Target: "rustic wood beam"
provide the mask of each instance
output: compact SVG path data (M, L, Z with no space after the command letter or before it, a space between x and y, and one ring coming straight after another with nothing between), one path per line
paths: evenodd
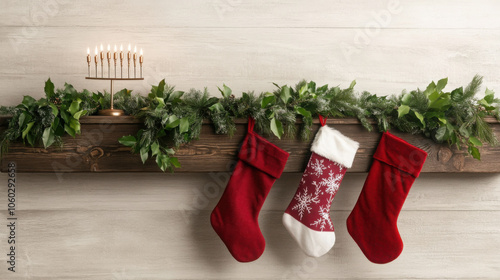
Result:
M36 148L25 146L21 143L14 143L10 146L8 154L2 159L1 171L6 173L8 162L16 162L18 172L57 172L61 173L72 172L162 172L151 158L143 165L138 155L131 154L129 148L118 143L118 139L125 135L134 135L140 128L143 122L131 116L114 117L98 116L81 117L81 134L74 138L67 136L63 138L64 147ZM225 135L216 135L212 125L207 121L203 124L200 140L196 140L180 148L176 153L183 168L176 169L175 172L229 172L236 160L237 151L246 131L246 120L236 120L237 131L233 137ZM478 161L468 156L466 150L459 150L449 147L445 144L437 144L423 136L391 131L395 135L428 152L429 156L421 172L437 173L474 172L487 173L500 172L500 147L485 146L480 148L482 160ZM369 132L354 118L329 119L327 123L361 144L352 167L348 172L368 172L374 152L381 134L377 132ZM275 137L268 137L269 140L290 153L289 159L284 172L302 172L308 160L311 141L303 141L296 139L286 139L280 140ZM500 123L493 118L487 118L496 135L500 138ZM0 117L0 130L5 130L9 117ZM313 127L313 135L320 128L317 120Z

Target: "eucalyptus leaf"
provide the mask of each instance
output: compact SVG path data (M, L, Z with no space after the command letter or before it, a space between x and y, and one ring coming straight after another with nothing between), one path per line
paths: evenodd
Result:
M277 136L280 140L283 134L283 127L281 122L275 118L272 118L271 121L271 130L275 136Z
M181 166L180 162L179 162L177 157L170 157L169 160L171 165L177 168L180 168Z
M186 118L182 118L181 120L180 118L179 131L181 133L183 133L188 132L189 128L189 120Z
M140 150L140 156L143 163L143 164L147 161L149 152L149 148L147 147L142 147Z
M157 141L155 142L151 145L152 156L154 156L160 153L160 146L158 142Z
M163 98L164 96L165 87L166 83L165 84L165 79L162 79L159 83L159 84L156 89L156 97L158 97Z
M54 143L55 139L54 131L53 131L51 127L46 127L44 131L42 136L42 140L45 148L49 147L50 146Z
M75 137L76 135L76 133L74 129L67 124L65 124L64 127L64 129L70 136Z
M434 89L438 92L441 92L446 86L448 82L448 78L444 78L444 79L439 80L436 86L436 89Z
M22 134L22 138L24 139L31 129L35 123L36 122L32 122L28 123L26 128L23 130Z
M123 145L128 146L130 147L135 145L137 141L137 140L134 136L128 135L130 136L125 136L121 137L118 141Z
M273 95L269 95L267 96L266 96L262 99L261 108L266 108L269 104L274 105L275 101L276 101L276 97Z
M415 115L420 121L424 128L425 128L426 125L425 120L423 115L416 111L413 111Z
M409 113L410 109L410 107L406 105L401 105L398 109L398 118L400 118Z
M283 102L283 103L287 104L290 99L292 98L290 92L290 88L287 86L283 86L281 89L280 93L280 97Z
M483 145L481 141L475 137L474 136L470 136L469 138L469 142L475 146L478 146L479 147Z
M435 137L437 141L442 142L445 140L446 134L447 129L446 126L442 126L438 128L435 134Z
M481 160L481 156L479 151L478 148L477 148L473 146L469 146L468 149L468 151L473 157L474 158L478 160Z
M218 88L224 98L230 98L231 94L232 94L232 90L224 84L223 85L223 89Z
M73 101L68 109L68 112L72 115L73 115L77 112L79 111L80 103L81 103L81 99L77 98L77 99Z

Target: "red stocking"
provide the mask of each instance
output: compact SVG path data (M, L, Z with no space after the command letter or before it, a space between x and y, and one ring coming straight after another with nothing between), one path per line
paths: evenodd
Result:
M253 131L254 119L249 119L248 132L238 155L239 160L224 192L219 202L211 214L211 225L225 244L234 258L241 262L249 262L258 259L265 250L265 241L258 224L258 217L262 206L275 180L281 176L289 154L257 134Z
M347 229L362 251L371 262L378 263L387 263L397 258L403 250L403 244L397 226L397 220L401 209L414 181L418 177L427 156L426 152L387 132L382 137L373 158L373 162L363 188L356 204L347 221Z

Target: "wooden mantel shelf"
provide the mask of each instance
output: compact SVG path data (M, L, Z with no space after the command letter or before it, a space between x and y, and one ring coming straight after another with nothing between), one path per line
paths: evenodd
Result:
M143 165L138 155L131 154L129 148L121 145L118 141L121 136L135 134L141 126L141 121L129 116L116 117L98 116L81 117L81 127L82 133L75 138L64 137L64 147L34 148L25 146L21 143L12 144L7 155L2 159L1 171L6 173L8 162L16 162L18 172L131 172L162 172L151 158ZM174 172L226 172L231 170L240 144L246 132L246 120L236 120L237 130L232 139L226 135L216 135L212 126L208 121L203 125L200 139L180 148L176 154L182 166ZM395 131L390 132L428 152L429 156L421 172L443 173L466 172L500 172L500 147L484 147L480 148L482 160L478 161L468 156L464 150L460 150L436 143L419 135L412 135ZM374 152L381 135L377 132L367 132L355 118L329 119L328 124L333 126L344 134L361 143L352 168L347 172L368 172ZM289 159L284 172L302 172L308 160L311 141L307 142L299 140L286 139L280 140L271 136L269 140L290 153ZM500 123L492 118L487 118L496 134L500 139ZM0 117L0 130L4 130L10 118ZM312 136L319 128L319 123L315 122Z

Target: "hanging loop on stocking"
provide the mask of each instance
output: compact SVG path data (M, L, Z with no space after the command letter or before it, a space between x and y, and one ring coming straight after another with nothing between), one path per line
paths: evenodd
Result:
M254 132L253 131L255 124L255 120L250 116L249 115L248 122L248 133Z
M325 126L326 124L327 118L322 116L323 115L318 115L319 117L319 119L321 126Z

